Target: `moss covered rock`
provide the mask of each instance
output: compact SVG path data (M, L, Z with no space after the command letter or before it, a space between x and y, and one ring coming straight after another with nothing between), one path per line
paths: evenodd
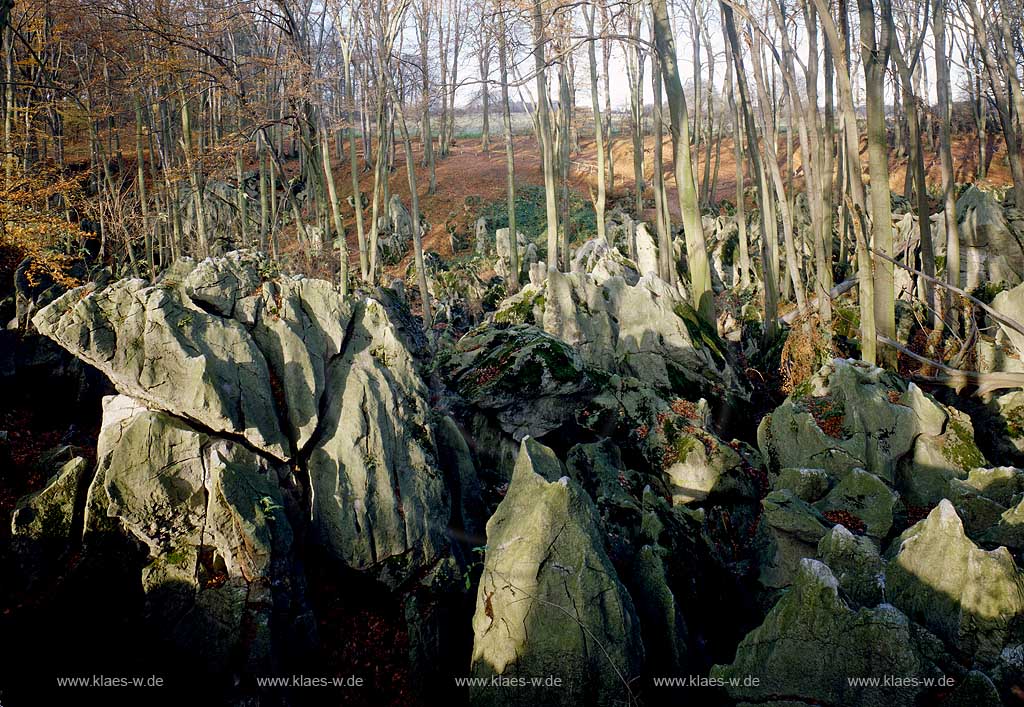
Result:
M840 524L832 527L819 543L817 549L818 556L833 572L843 593L853 601L860 605L869 607L878 605L883 599L884 564L876 546L870 539L852 534L848 529Z
M861 469L854 469L840 480L827 496L817 503L816 507L827 518L834 513L849 514L863 525L863 532L877 541L885 538L893 527L894 513L899 501L898 495L876 476ZM843 517L837 514L837 518Z
M570 705L581 704L610 705L628 701L630 681L638 675L644 651L633 601L619 580L603 547L596 510L587 493L566 475L554 453L529 438L524 439L508 493L487 525L487 548L473 622L474 637L472 668L474 676L491 678L494 683L471 687L470 698L474 705ZM561 686L531 687L530 678L560 677ZM526 681L526 686L515 685L520 678Z
M926 518L907 531L897 542L895 555L886 568L886 597L894 604L925 625L962 655L971 656L982 662L990 662L998 656L1007 642L1021 637L1021 620L1024 615L1024 586L1015 563L1006 548L989 551L981 550L965 536L962 523L951 503L944 499Z
M459 341L453 353L443 365L443 372L452 386L471 405L496 418L504 430L518 440L527 435L541 436L555 429L572 417L576 409L596 393L598 387L594 375L573 348L533 326L521 324L507 327L481 327L470 332Z
M655 277L643 277L634 286L618 275L601 281L584 272L561 273L552 271L541 285L526 294L518 295L501 307L496 318L506 318L510 321L527 321L529 316L549 334L575 348L586 363L603 370L637 378L660 389L672 391L690 399L730 396L745 399L749 397L749 388L726 358L724 345L713 328L701 324L679 291Z
M121 395L105 400L103 428L98 443L98 470L89 491L85 520L87 549L114 525L130 534L145 548L149 558L140 576L150 630L180 651L196 656L207 669L221 671L235 667L249 673L272 668L275 650L295 648L281 637L292 635L292 624L304 611L297 597L291 557L293 537L280 480L288 472L241 444L201 432L162 412L152 411ZM287 616L275 613L275 607L289 606L294 613Z
M804 559L800 564L792 587L770 611L762 624L743 639L731 665L715 665L710 674L726 681L726 689L732 699L765 705L824 704L854 707L911 704L923 690L922 686L864 687L851 684L850 678L892 675L938 678L941 674L918 648L927 638L902 612L891 606L854 610L839 596L839 582L826 565L814 559ZM743 681L748 677L759 679L756 685ZM736 686L729 683L732 678L738 678Z

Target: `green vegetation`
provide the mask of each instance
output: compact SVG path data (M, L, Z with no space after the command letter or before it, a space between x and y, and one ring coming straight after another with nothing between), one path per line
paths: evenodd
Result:
M516 222L517 230L535 243L541 253L545 253L546 219L544 187L535 185L519 185L516 194ZM569 224L572 242L581 242L594 237L597 233L596 216L592 204L576 191L570 191L570 210ZM484 204L477 213L477 218L482 217L486 219L490 231L508 227L507 202L503 199Z

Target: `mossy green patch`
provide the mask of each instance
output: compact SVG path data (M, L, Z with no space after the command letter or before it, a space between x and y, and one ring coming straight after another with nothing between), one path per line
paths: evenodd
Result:
M677 303L673 308L673 312L684 322L694 346L702 346L710 352L716 363L723 364L725 360L725 346L715 330L697 314L693 308L685 303Z
M986 461L974 441L971 432L962 422L951 419L943 448L943 456L962 470L967 471L979 467L985 466Z

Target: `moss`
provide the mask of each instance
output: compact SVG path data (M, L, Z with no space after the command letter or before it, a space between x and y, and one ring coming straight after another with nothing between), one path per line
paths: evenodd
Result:
M690 453L696 448L698 441L691 436L681 435L675 442L674 446L679 460L683 460L687 459Z
M505 307L497 311L494 316L495 322L508 324L535 323L535 311L538 307L543 310L545 298L542 292L538 291L531 297L528 293L521 294Z
M580 370L575 366L570 352L562 345L553 341L547 341L536 346L537 355L542 359L554 379L560 382L571 382L577 380L580 375Z
M973 436L968 429L961 421L951 420L947 431L943 449L943 456L949 461L962 470L967 471L979 467L985 466L986 462L983 456L973 440Z
M809 377L799 383L794 387L791 395L794 400L809 397L813 391L813 386Z
M845 408L842 402L828 396L806 397L794 401L796 408L811 415L819 428L827 435L835 439L842 439L846 436L843 429L845 414Z
M703 321L692 307L684 303L678 303L673 308L673 312L684 322L694 346L702 346L708 350L716 362L720 364L725 363L725 347L717 333L708 323Z
M1019 438L1024 436L1024 406L1019 406L1003 412L1003 414L1008 432L1012 438Z
M165 556L165 563L180 567L184 566L188 558L188 553L183 549L176 549Z
M1006 282L986 282L979 285L971 292L972 296L987 304L991 304L992 302L999 293L1007 289Z

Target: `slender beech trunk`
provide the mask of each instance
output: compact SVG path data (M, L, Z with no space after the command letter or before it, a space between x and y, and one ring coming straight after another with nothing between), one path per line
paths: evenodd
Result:
M960 287L960 239L958 227L951 142L951 117L949 68L946 55L946 24L947 0L935 0L932 16L932 29L937 71L936 81L940 132L940 152L946 245L946 266L945 281L956 287ZM954 326L952 307L954 302L951 291L945 290L942 309L947 324Z
M515 187L515 155L509 96L508 73L507 30L505 15L507 11L504 7L500 7L498 12L499 16L499 58L501 81L502 109L505 137L507 173L507 202L510 260L510 273L509 292L518 291L520 269L517 236L517 229L515 209L516 192Z
M556 192L555 161L546 74L543 4L542 0L534 0L533 5L534 57L536 80L538 124L540 134L546 201L547 231L547 264L549 268L558 268L559 244L558 213Z
M707 252L689 148L689 133L687 109L676 58L673 34L668 14L666 0L651 0L651 5L657 50L661 58L662 75L669 104L673 147L673 157L679 205L683 221L692 300L695 308L708 324L714 326L716 321L714 298Z
M606 187L605 151L601 109L598 88L598 73L596 53L595 17L597 13L597 4L591 4L589 15L585 7L583 11L586 17L590 39L588 43L588 50L590 70L590 84L595 132L595 141L597 164L597 192L594 205L595 209L598 238L608 240L605 225Z

